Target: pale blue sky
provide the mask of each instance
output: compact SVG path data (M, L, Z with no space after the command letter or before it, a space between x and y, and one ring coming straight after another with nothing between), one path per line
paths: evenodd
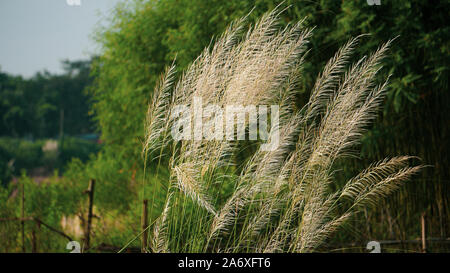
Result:
M107 23L103 18L108 16L113 8L120 0L81 0L81 6L70 6L67 0L0 0L0 67L1 71L16 75L21 75L27 77L34 75L37 71L47 70L53 73L58 73L62 72L60 61L64 59L74 60L87 59L91 55L99 51L99 47L94 42L91 37L96 25L100 21L103 25Z

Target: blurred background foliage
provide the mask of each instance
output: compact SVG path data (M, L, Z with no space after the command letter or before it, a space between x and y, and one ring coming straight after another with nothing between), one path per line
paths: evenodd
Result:
M164 168L156 169L154 161L147 166L144 175L144 162L141 155L144 119L150 96L156 82L165 67L175 60L181 72L234 20L250 13L247 22L252 23L264 13L276 7L282 1L270 0L241 1L237 0L179 0L147 1L137 0L120 2L110 19L110 27L97 29L94 37L102 48L102 54L88 62L65 62L66 73L62 75L39 74L28 80L0 73L0 107L2 115L0 131L5 138L0 139L0 169L2 181L8 181L21 170L43 165L42 143L12 140L8 138L36 139L50 138L89 133L95 128L101 137L102 147L86 147L85 153L75 140L64 139L62 152L53 168L62 170L62 176L55 177L45 186L29 183L28 188L36 190L26 199L43 198L37 192L48 194L55 212L28 209L29 214L39 214L55 226L62 226L56 219L62 215L85 215L86 203L80 194L87 187L89 179L97 179L95 202L97 215L94 242L122 246L139 233L141 197L162 199L168 173ZM448 91L450 38L448 19L449 1L381 1L381 5L369 6L366 1L319 1L285 0L282 5L290 7L282 15L284 25L305 18L305 26L315 28L310 44L310 52L303 68L301 94L297 99L298 107L306 102L317 75L339 47L352 37L362 34L366 34L356 51L355 58L364 56L386 41L395 38L380 78L392 75L387 98L378 119L362 139L360 158L338 162L336 175L342 183L372 162L391 156L408 154L418 156L427 166L426 170L376 209L371 209L347 225L324 249L328 250L346 245L358 246L362 252L367 241L393 239L402 240L415 239L420 236L420 215L425 212L427 217L428 236L446 239L449 235L449 137L450 103ZM2 205L0 213L11 213L17 211L11 191L29 178L23 176L14 183L6 183L0 194ZM150 223L159 215L164 200L153 200ZM17 239L19 235L2 228L2 238ZM430 251L448 250L448 245L430 245ZM416 252L418 246L404 246L403 248ZM65 198L71 201L59 206L57 201ZM246 160L244 151L241 158L236 159L238 164ZM56 245L51 251L65 251L62 247ZM14 157L16 166L14 170L9 167ZM61 111L65 117L61 126ZM141 183L145 179L145 191Z

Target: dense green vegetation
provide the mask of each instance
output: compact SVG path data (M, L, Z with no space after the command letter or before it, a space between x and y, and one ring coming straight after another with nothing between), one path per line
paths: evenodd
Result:
M448 167L450 103L448 91L450 35L446 12L450 7L448 1L382 1L381 6L370 6L364 1L302 1L286 0L282 6L292 6L281 14L283 25L305 18L305 26L315 28L304 64L296 104L300 107L305 104L318 74L337 49L352 37L363 34L361 46L356 48L355 59L375 50L384 42L396 37L383 64L386 69L379 72L379 80L392 74L382 112L370 130L362 138L360 158L338 161L336 180L342 185L370 163L388 157L407 154L418 156L427 167L404 187L376 209L367 209L333 238L324 249L331 249L350 244L360 248L352 249L360 252L369 240L396 239L400 240L415 239L420 236L420 214L427 212L429 236L443 238L449 237L450 202L449 191L450 171ZM230 22L251 12L247 21L252 22L282 1L268 0L243 1L235 0L166 0L162 1L132 1L119 5L111 18L111 26L98 31L95 35L104 52L92 64L92 83L86 91L93 103L91 108L93 119L105 145L99 153L86 162L75 160L68 165L62 178L50 180L47 194L44 186L29 184L30 194L26 202L39 204L34 191L44 194L57 205L45 212L26 210L27 215L38 214L55 227L61 228L60 217L77 214L86 217L86 199L80 195L87 187L89 179L96 179L97 184L95 200L96 212L93 245L104 243L121 247L140 232L141 201L143 197L152 201L149 223L153 223L163 210L168 176L166 169L168 158L163 156L157 168L158 159L151 158L146 165L141 155L145 117L151 93L165 67L175 60L179 71L183 71L213 39L222 33ZM67 74L60 76L40 74L29 80L0 74L1 136L44 138L59 136L60 129L60 115L64 113L64 133L73 135L92 131L86 97L81 90L90 82L87 63L67 63ZM1 208L2 217L19 216L17 195L12 193L20 187L17 182L0 191L0 201L9 205ZM9 226L1 235L8 243L0 247L0 251L20 251L19 228ZM23 164L32 164L40 150L32 147L21 155ZM8 173L9 153L8 149L0 149L0 172ZM55 244L40 250L65 251L63 244L56 242L58 235L48 233L48 240L55 240ZM237 166L242 165L250 154L244 151L236 160ZM61 190L70 202L59 202L58 195L50 193ZM430 251L442 251L445 245L430 245ZM27 233L27 250L31 249L31 235ZM411 251L418 251L418 245L405 245ZM130 245L140 246L138 239ZM19 181L29 181L24 177Z
M0 180L4 185L10 180L12 175L19 176L23 169L29 173L38 168L43 169L39 172L51 172L54 168L62 171L65 165L74 157L86 161L90 154L95 154L99 149L98 145L86 139L87 133L91 133L96 130L89 114L89 100L84 90L92 81L90 74L90 67L91 61L63 61L64 74L60 75L53 75L47 72L37 74L28 80L18 76L12 76L0 71L0 110L2 117L0 124ZM55 139L59 147L54 151L42 151L48 139Z
M12 76L0 71L0 110L2 117L0 124L0 136L16 137L34 139L59 137L61 133L72 135L92 132L93 126L89 116L89 107L88 98L84 91L85 87L92 81L90 74L90 61L63 61L64 73L61 75L53 75L47 72L39 73L29 79L24 79L20 76Z
M90 156L96 154L100 149L100 145L94 142L72 137L65 137L62 148L57 148L54 150L46 150L46 144L53 142L55 146L62 142L43 140L32 141L15 138L5 137L0 137L0 179L5 185L10 180L12 176L20 176L22 171L26 171L29 175L33 175L33 171L38 173L35 175L45 175L57 169L63 172L66 166L74 157L84 162L88 160Z

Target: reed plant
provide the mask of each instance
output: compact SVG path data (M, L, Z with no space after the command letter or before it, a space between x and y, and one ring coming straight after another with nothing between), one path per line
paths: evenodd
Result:
M263 16L254 26L244 31L246 17L236 21L184 71L177 81L175 64L168 68L155 89L147 114L143 154L146 160L164 157L170 158L168 165L170 173L165 204L160 216L151 226L148 250L152 252L311 252L317 250L339 227L364 208L376 205L421 169L422 165L411 165L414 158L409 156L393 157L374 163L339 188L335 180L335 162L341 158L358 155L357 145L362 135L375 118L383 101L389 80L377 85L375 78L391 41L386 42L371 54L352 63L352 54L362 36L351 39L339 49L326 65L316 81L307 104L299 109L293 103L298 95L301 71L313 29L305 28L302 21L280 28L279 19L282 10L276 9ZM269 141L278 136L278 149L264 150L262 141L245 141L245 145L238 141L214 140L189 140L173 141L170 130L176 121L172 115L177 105L186 105L194 112L193 97L201 97L204 104L213 104L222 107L229 105L278 105L280 110L279 125L270 127ZM243 161L239 155L243 148L252 152Z

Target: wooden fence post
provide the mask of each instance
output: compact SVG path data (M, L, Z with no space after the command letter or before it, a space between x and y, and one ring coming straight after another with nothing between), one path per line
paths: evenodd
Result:
M425 253L427 252L426 241L426 220L425 218L426 216L424 211L421 216L421 234L422 248L422 252Z
M41 237L41 224L40 222L35 220L36 224L36 229L37 231L35 241L35 250L37 254L39 251L39 245Z
M148 200L146 199L143 200L142 218L141 220L143 234L142 232L142 241L141 252L144 253L145 253L148 245L148 233L147 229L148 225Z
M86 232L85 237L86 248L89 249L90 245L90 237L92 220L93 212L94 192L95 184L95 180L93 179L92 178L89 182L89 187L87 192L89 197L88 217L87 224Z
M25 217L25 195L25 188L24 183L22 180L21 206L21 219L22 217L21 226L22 252L24 253L26 252L25 243L25 221L23 220Z
M33 226L32 233L32 253L37 253L37 245L36 232L34 227Z

